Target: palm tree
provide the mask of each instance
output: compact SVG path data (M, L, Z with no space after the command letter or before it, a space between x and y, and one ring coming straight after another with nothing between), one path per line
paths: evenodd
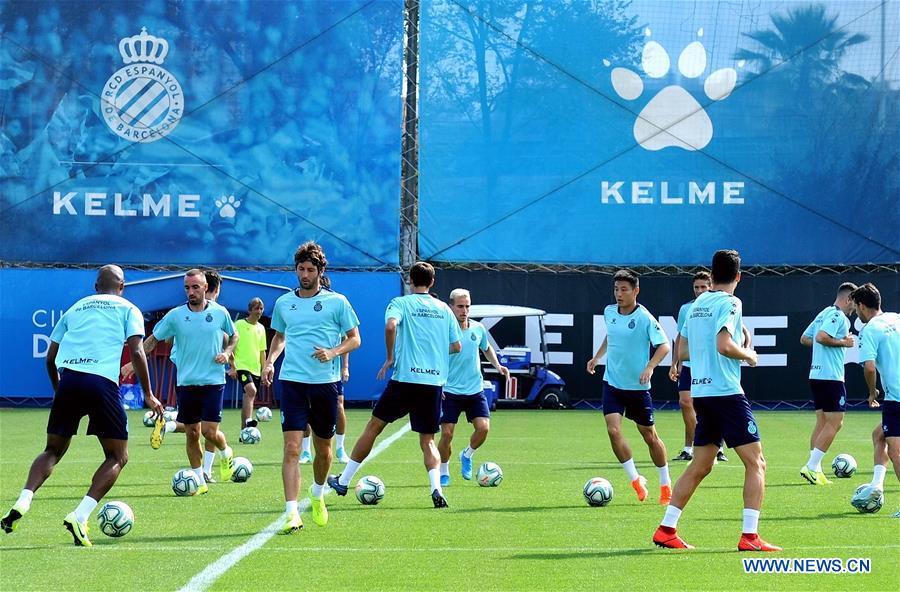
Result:
M744 34L762 46L758 50L740 49L735 53L735 59L755 63L759 68L758 73L765 73L775 68L777 73L788 78L791 83L806 87L815 86L866 86L870 83L860 76L842 71L838 65L849 47L868 41L869 36L861 33L851 35L837 26L837 15L829 16L824 5L816 4L788 9L787 14L772 14L771 19L775 29L754 31Z

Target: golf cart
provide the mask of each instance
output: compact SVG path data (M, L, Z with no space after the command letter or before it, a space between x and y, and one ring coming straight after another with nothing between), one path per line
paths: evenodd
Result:
M567 407L569 403L569 396L565 389L565 382L559 375L549 369L547 361L548 355L545 326L543 320L546 311L534 308L506 305L472 305L469 312L470 317L480 320L488 330L505 318L521 317L525 323L537 323L539 343L535 344L540 349L541 362L532 362L532 350L528 347L500 347L491 335L491 340L496 349L500 362L510 370L510 377L508 381L487 362L483 362L485 377L485 394L492 409L498 405L505 406L532 406L550 409L558 409Z

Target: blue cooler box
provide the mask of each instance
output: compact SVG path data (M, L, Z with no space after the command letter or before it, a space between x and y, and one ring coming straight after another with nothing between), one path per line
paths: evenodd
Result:
M523 347L507 347L498 351L498 358L501 364L512 370L526 370L530 367L531 361L531 352L529 348Z
M142 409L144 405L142 387L138 384L123 384L119 386L120 398L123 408L128 409Z

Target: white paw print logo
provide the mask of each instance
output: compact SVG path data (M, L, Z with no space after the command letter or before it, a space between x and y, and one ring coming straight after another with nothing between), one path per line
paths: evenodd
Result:
M241 206L241 201L236 199L234 196L222 196L222 198L215 200L215 204L219 211L220 218L234 218L236 214L236 210Z
M655 151L672 146L692 151L701 149L708 145L713 135L713 125L705 110L691 94L679 85L670 85L659 91L640 112L633 129L635 140L645 149ZM683 50L678 59L678 70L684 78L696 79L703 74L707 66L706 48L698 41L694 41ZM642 67L647 76L658 79L668 74L670 69L670 58L664 47L655 41L648 41L642 50ZM710 74L704 81L703 86L706 96L715 101L723 100L731 94L737 82L737 72L732 68L722 68ZM611 71L611 82L616 93L623 99L634 100L640 97L644 89L643 81L638 74L627 68L617 67ZM702 27L697 33L698 37L704 36ZM610 65L609 60L603 60L606 67ZM645 36L650 36L650 29L646 29Z

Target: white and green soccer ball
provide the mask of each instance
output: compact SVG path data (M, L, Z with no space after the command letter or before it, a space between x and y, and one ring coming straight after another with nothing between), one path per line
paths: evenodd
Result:
M242 429L239 435L239 441L245 444L251 444L251 445L259 443L261 439L261 433L259 429L255 427L246 427Z
M253 467L250 461L244 457L235 457L233 460L233 472L231 478L232 481L240 483L245 482L249 479L253 471Z
M100 529L105 535L116 538L121 537L129 533L132 529L134 525L134 515L132 510L126 503L119 501L112 501L104 504L99 510L97 514L97 518Z
M839 454L834 459L832 463L832 468L835 476L839 478L851 478L856 472L857 468L857 464L854 458L848 454Z
M154 427L156 420L156 416L155 412L151 410L146 412L143 417L143 425L150 428Z
M196 494L200 486L199 480L193 471L188 469L182 469L175 473L172 480L172 489L176 496L192 496Z
M583 494L585 499L589 506L596 507L606 506L613 499L613 488L611 484L607 479L600 477L594 477L587 481L583 489Z
M260 422L268 422L272 420L273 414L272 410L268 407L261 407L255 411L256 418Z
M871 484L865 484L858 487L855 491L850 504L861 513L876 513L882 508L884 499L882 490L872 486Z
M377 476L363 476L357 483L355 490L355 494L359 502L365 505L374 505L379 503L385 496L385 485Z
M483 487L496 487L503 481L503 472L498 464L491 462L485 462L478 469L476 477L478 484Z
M175 409L167 409L163 415L165 421L177 421L178 411Z

